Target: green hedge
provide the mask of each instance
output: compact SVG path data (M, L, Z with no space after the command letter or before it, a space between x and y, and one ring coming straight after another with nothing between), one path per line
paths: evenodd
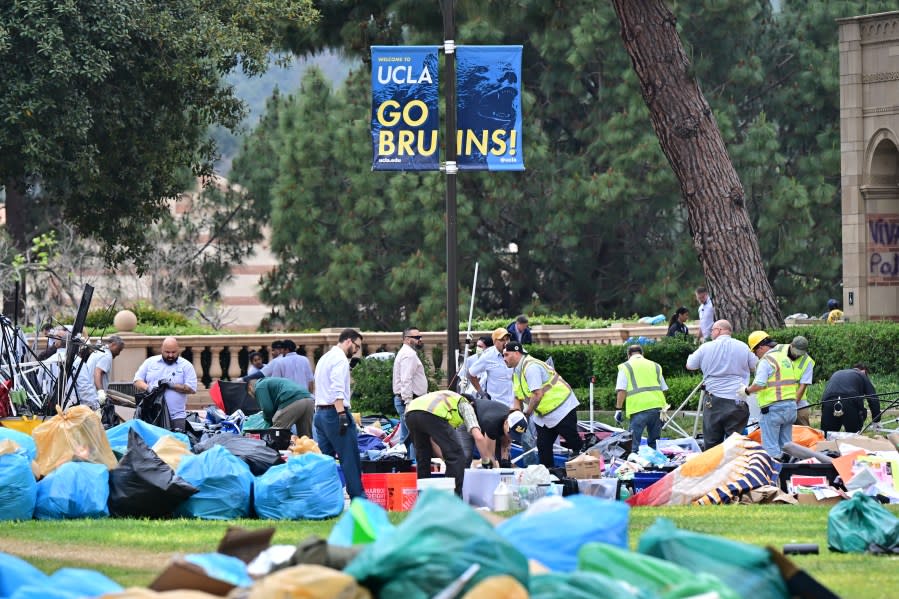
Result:
M363 359L353 368L351 373L353 384L352 406L355 412L362 414L384 414L392 417L396 412L393 402L392 377L394 360ZM428 378L428 391L434 391L438 389L437 381L440 373L436 371L428 359L424 360L425 373Z

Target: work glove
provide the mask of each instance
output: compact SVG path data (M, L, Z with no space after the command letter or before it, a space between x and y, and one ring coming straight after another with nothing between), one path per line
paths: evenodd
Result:
M349 419L348 415L345 411L338 414L339 431L339 435L342 436L346 434L349 428Z
M622 410L616 410L614 416L615 421L618 425L623 423L623 415Z
M481 461L481 467L484 469L492 469L493 467L493 462L491 459L487 458L482 458Z
M101 406L105 404L107 399L106 391L102 389L98 390L97 391L97 395L98 401Z
M165 380L161 380L157 383L157 387L162 390L166 390L170 388L171 381L167 379L163 379Z
M748 387L742 386L737 390L737 398L743 400L747 400L749 395L748 391Z

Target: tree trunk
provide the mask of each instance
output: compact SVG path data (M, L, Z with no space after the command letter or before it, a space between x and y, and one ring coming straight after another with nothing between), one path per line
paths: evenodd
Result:
M736 330L783 327L783 320L763 266L757 240L745 206L743 187L730 159L712 111L690 71L691 67L676 29L676 20L662 0L612 0L621 25L621 36L641 85L641 90L662 149L679 180L684 201L687 207L693 242L714 300L716 318L729 320Z
M28 241L26 233L26 205L25 190L23 180L16 178L10 178L4 181L6 228L16 248L23 253L28 250ZM16 294L12 291L13 285L9 285L10 292L3 295L3 313L12 321L18 308L18 321L20 325L24 325L25 309L25 280L24 273L19 287L18 302L16 307Z

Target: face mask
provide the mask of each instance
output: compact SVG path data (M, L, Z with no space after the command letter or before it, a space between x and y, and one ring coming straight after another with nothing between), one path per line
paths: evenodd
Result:
M476 355L479 355L483 353L484 349L483 347L477 346L475 350Z

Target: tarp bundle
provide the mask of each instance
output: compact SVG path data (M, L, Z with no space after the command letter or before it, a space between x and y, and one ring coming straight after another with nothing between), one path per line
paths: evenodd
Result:
M684 505L689 504L719 504L730 503L749 491L767 485L776 485L779 477L774 468L774 461L760 445L739 434L734 433L721 444L693 457L655 483L628 499L630 506Z

